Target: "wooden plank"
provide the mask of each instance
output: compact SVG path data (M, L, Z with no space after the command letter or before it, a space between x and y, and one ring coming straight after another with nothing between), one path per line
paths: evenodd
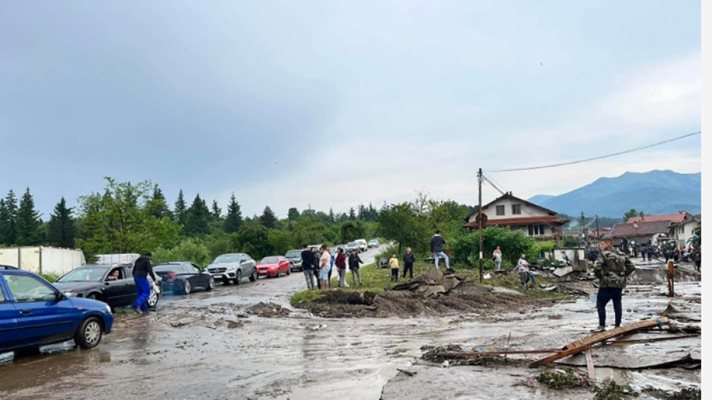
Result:
M530 364L530 367L537 367L551 364L552 362L571 355L577 354L588 349L594 344L622 335L626 333L642 329L650 328L670 323L668 317L661 317L654 320L645 320L626 325L607 331L596 333L581 340L573 342L567 345L560 351L550 356Z
M593 361L592 352L590 348L589 350L588 350L584 352L586 360L589 379L595 380L595 369Z
M516 354L546 354L558 351L558 349L543 349L539 350L497 350L481 352L447 352L439 353L438 356L449 359L465 359L482 357L499 355Z

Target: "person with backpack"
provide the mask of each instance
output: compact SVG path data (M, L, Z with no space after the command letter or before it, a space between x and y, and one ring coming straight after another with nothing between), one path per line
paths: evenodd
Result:
M601 252L598 258L594 264L594 274L599 280L599 287L596 304L598 313L599 325L595 331L605 331L605 327L606 313L605 308L609 301L613 301L615 317L615 327L620 327L622 320L622 292L627 284L627 279L635 270L635 266L624 253L614 248L611 239L606 238L601 240L599 244Z
M413 268L415 260L415 256L412 251L413 250L409 247L408 247L404 256L404 268L403 277L404 279L409 272L410 276L410 279L413 279Z
M349 269L351 270L352 275L354 283L354 288L357 284L359 286L363 286L363 283L361 279L359 271L360 267L359 264L363 264L363 262L360 258L356 250L352 250L348 258Z

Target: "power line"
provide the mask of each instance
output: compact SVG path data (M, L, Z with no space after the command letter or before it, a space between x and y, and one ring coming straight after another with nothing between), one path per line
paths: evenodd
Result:
M582 163L612 157L629 153L676 141L685 138L701 134L701 131L697 131L662 141L647 145L637 147L613 153L608 154L574 161L551 164L531 167L513 168L509 169L491 170L486 172L510 172L551 168Z
M500 189L493 181L491 178L483 173L482 178L488 183L495 189L501 193L503 195L505 195L505 192Z

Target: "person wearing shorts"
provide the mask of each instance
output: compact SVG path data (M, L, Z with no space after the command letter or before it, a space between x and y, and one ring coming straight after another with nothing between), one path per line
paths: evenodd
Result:
M328 289L329 285L329 275L331 263L331 256L326 245L321 246L321 254L319 263L320 269L319 276L321 283L321 289Z

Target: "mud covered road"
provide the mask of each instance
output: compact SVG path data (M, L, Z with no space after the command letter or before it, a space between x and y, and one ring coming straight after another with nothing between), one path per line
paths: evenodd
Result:
M164 398L169 399L380 399L383 390L384 399L434 398L438 388L433 386L441 377L425 385L402 381L398 369L408 369L422 353L421 346L453 343L502 347L511 333L511 347L546 348L555 347L586 334L596 323L593 298L585 298L532 311L526 314L512 313L485 320L468 315L436 318L320 318L289 306L289 295L305 286L302 273L294 273L289 276L224 287L219 285L214 291L162 298L157 312L147 316L117 315L113 333L106 336L98 348L87 352L54 345L55 353L21 357L0 366L0 399ZM639 294L636 287L624 299L627 321L660 313L670 302L655 287L649 292L646 285ZM248 307L263 302L276 304L290 310L272 318L248 313ZM430 370L469 381L471 370L451 368ZM503 379L499 394L522 390L513 386L523 377ZM700 297L699 283L691 282L680 287L689 296ZM691 383L699 382L699 371L692 371L682 379ZM535 390L533 398L547 398L545 393ZM488 394L488 398L497 398L497 391ZM688 307L681 298L679 308Z

